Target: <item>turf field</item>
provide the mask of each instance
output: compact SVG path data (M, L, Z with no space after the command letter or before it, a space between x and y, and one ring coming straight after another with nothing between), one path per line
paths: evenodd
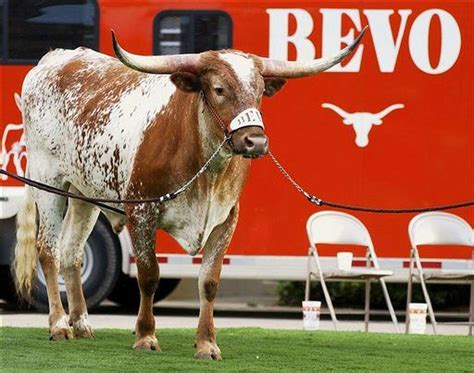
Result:
M5 327L0 329L0 372L23 371L108 371L112 372L181 371L212 371L216 370L249 372L276 371L346 371L351 370L384 372L391 371L474 372L474 338L458 336L411 336L389 334L334 332L316 332L269 330L254 328L224 329L218 331L218 341L223 354L223 361L198 361L194 359L193 339L195 331L191 329L164 329L157 332L163 353L132 351L134 337L130 330L97 330L95 339L58 342L49 342L47 328L15 328Z

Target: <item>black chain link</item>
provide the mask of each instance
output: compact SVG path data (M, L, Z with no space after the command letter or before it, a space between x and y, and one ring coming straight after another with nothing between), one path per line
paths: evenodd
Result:
M344 204L327 201L321 199L312 194L309 193L296 182L271 152L268 153L270 157L280 172L292 185L299 193L303 194L308 201L319 206L325 206L353 211L367 212L372 213L399 214L404 213L417 213L433 211L439 211L466 207L474 205L474 200L451 204L430 207L414 208L407 208L403 209L395 208L376 208Z

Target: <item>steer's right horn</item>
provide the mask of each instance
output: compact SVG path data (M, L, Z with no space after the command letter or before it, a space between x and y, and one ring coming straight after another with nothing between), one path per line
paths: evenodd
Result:
M292 78L297 78L309 76L327 70L341 62L345 57L355 50L361 39L369 26L366 26L361 32L351 45L349 45L337 54L333 56L325 58L321 58L310 61L284 61L266 58L261 58L263 65L262 75L265 77Z
M159 56L146 56L133 54L126 51L119 45L113 30L111 30L112 34L113 48L118 59L124 64L132 69L147 73L158 74L171 74L175 72L182 71L191 72L195 73L199 71L200 65L200 54L188 54Z

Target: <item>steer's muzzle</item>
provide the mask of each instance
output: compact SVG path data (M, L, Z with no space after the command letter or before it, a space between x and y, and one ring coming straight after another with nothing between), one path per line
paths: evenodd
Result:
M241 128L233 132L231 138L232 147L235 154L241 155L247 158L257 158L266 155L268 152L269 142L268 138L265 134L263 128L255 126Z

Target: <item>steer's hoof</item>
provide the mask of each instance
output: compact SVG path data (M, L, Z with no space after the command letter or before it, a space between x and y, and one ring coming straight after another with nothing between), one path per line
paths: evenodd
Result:
M197 342L197 350L194 356L196 359L205 360L222 360L221 353L220 349L219 348L216 343L205 341L207 342Z
M69 340L74 338L73 336L73 332L72 328L68 327L64 327L58 328L60 327L55 327L50 330L50 340L54 341Z
M157 340L155 336L148 336L140 338L136 341L133 347L135 350L140 351L154 351L161 352L161 350Z
M73 339L73 330L69 324L69 319L67 315L63 315L58 318L54 321L52 323L50 318L50 332L50 340L55 341L68 340Z
M89 325L84 326L79 328L74 327L74 338L95 338L95 336L91 326Z
M95 338L92 327L87 319L87 316L82 315L78 320L74 321L72 321L72 325L74 334L74 338Z

